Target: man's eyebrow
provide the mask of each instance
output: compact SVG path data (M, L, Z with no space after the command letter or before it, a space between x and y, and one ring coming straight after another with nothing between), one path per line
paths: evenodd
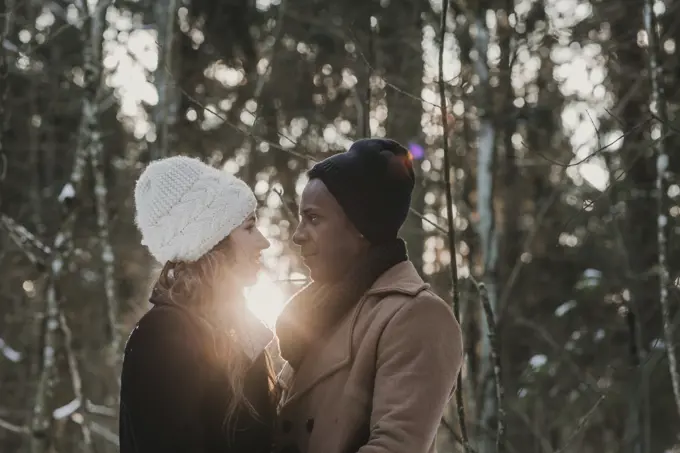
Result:
M311 207L307 207L300 209L300 214L308 214L314 211L318 211L318 208L314 206L309 206Z

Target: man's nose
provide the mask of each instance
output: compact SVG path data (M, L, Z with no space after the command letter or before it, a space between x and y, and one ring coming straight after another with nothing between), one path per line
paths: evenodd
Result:
M293 243L299 246L301 246L307 239L307 235L304 228L299 224L292 236Z

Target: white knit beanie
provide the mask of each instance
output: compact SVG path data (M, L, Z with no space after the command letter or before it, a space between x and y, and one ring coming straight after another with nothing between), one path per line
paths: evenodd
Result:
M142 235L142 243L161 264L171 261L195 261L214 247L225 238L255 210L257 202L252 190L241 180L230 174L212 167L196 159L183 156L175 156L154 161L149 164L138 179L135 190L136 223Z

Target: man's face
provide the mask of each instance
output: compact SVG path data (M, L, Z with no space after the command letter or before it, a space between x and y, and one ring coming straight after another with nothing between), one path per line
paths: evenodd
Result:
M308 182L301 196L300 208L300 222L293 236L293 242L301 248L301 254L306 267L310 270L311 278L316 282L327 283L336 281L344 276L355 262L358 255L368 246L367 242L350 222L341 207L322 181L318 179L313 179Z

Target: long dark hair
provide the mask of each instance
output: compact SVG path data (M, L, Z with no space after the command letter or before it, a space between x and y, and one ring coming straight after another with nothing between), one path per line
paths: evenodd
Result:
M255 418L260 416L244 395L245 376L251 365L250 360L244 354L240 345L229 333L229 325L219 313L222 304L215 302L218 281L222 284L233 279L224 278L224 272L234 260L229 236L211 250L196 261L192 262L168 262L163 267L153 289L154 294L171 304L178 306L196 317L211 333L213 345L209 359L222 371L232 396L229 401L224 421L226 427L233 427L234 417L241 407L245 407ZM265 350L265 357L271 401L274 405L278 398L279 392L269 354ZM241 289L235 286L228 291L232 297L241 297Z

